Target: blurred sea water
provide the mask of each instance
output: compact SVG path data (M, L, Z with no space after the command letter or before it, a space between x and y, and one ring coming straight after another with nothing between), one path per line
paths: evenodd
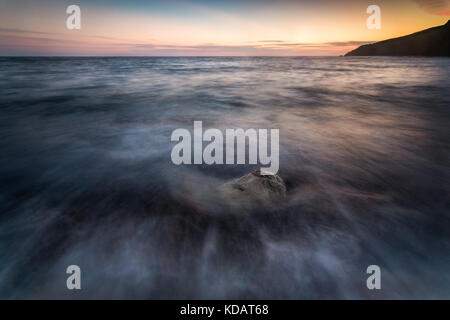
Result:
M323 57L118 58L0 58L0 298L271 298L275 299L330 298L450 298L450 79L449 58ZM194 120L202 120L204 128L278 128L280 132L280 172L287 186L287 200L275 207L261 207L248 212L211 205L214 187L260 167L248 165L175 166L170 160L172 131L177 128L192 129ZM82 290L75 293L66 289L66 266L78 264L82 271ZM366 289L366 268L373 264L381 266L382 291Z

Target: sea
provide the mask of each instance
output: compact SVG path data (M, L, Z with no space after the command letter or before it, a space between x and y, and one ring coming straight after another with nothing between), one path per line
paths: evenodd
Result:
M413 299L450 298L450 58L373 57L0 57L0 298L9 299L367 299ZM171 133L178 128L192 130L194 121L202 121L203 128L279 129L279 174L286 186L286 199L275 204L242 208L216 202L217 187L260 168L256 165L245 164L225 165L175 165L171 160ZM66 269L72 264L81 268L81 290L68 290ZM367 288L368 267L376 264L381 270L381 290Z

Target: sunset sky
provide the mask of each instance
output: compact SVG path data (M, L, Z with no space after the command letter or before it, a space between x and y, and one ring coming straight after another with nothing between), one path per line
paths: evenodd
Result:
M450 0L380 0L370 1L348 0L283 0L279 1L259 0L232 0L224 1L202 0L169 1L119 0L69 0L0 0L0 56L31 55L76 55L167 56L266 55L340 55L362 44L404 35L446 23L450 16ZM81 6L81 30L67 30L66 25L66 9L71 3ZM366 26L367 15L366 10L371 3L381 7L381 30L369 30Z

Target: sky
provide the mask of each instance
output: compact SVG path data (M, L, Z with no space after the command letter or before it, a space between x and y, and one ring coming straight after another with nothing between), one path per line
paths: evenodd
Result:
M228 0L224 1L206 0L126 0L0 0L0 56L225 56L296 56L341 55L363 44L405 35L428 28L444 24L450 19L450 0L296 0ZM78 5L81 10L81 30L69 30L66 26L67 15L66 8L70 5ZM369 5L378 5L381 10L381 26L379 30L367 28L366 21L369 16L366 11Z

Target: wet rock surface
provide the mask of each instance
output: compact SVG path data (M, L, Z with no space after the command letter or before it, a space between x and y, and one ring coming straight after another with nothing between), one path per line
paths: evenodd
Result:
M281 177L277 175L268 174L268 175L261 174L260 170L257 170L242 177L224 184L219 187L219 193L224 200L229 201L229 205L235 205L270 204L278 203L284 200L286 196L286 187Z

